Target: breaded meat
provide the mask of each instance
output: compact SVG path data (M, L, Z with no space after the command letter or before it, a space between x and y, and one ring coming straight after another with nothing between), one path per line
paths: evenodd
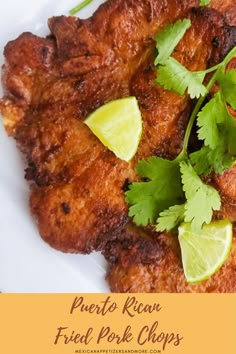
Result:
M87 253L96 250L102 251L109 263L108 281L112 291L163 292L216 292L235 291L235 246L233 246L230 258L222 269L208 281L198 286L190 286L185 282L176 235L155 233L151 227L141 228L133 225L128 215L128 206L125 200L125 192L130 183L139 179L134 168L139 160L158 155L171 160L181 152L185 131L194 103L187 94L182 96L162 88L154 83L157 74L154 64L155 35L168 24L182 18L190 18L192 25L176 48L173 55L177 60L191 71L203 70L220 62L236 43L235 13L235 6L232 1L212 1L211 6L215 8L198 7L199 1L155 0L107 0L87 21L72 17L60 16L49 19L50 36L41 38L29 33L24 33L6 45L2 80L4 88L4 96L0 103L0 109L8 135L15 138L17 145L25 157L27 165L25 177L31 182L30 209L37 223L41 237L52 246L61 251ZM143 117L143 133L137 153L129 163L119 159L99 142L83 121L92 112L107 102L127 96L136 96ZM222 210L214 217L236 219L236 210L234 206L234 191L231 187L235 174L233 169L220 176L211 175L208 182L216 187L222 196ZM228 175L231 182L227 182Z
M45 39L37 37L29 33L24 33L17 39L7 44L5 51L6 62L3 71L4 97L0 104L6 129L10 135L14 136L20 149L26 157L27 162L26 177L33 182L30 204L32 213L37 222L41 236L53 247L66 252L89 252L100 247L100 243L128 221L127 213L128 207L124 200L123 184L136 179L134 168L136 160L127 163L118 159L102 145L83 123L88 114L105 103L117 98L129 96L132 78L140 67L152 53L154 46L153 35L167 24L185 15L190 6L197 5L197 1L168 1L168 7L166 1L120 0L111 0L104 3L88 21L66 16L53 17L49 21L51 36ZM183 109L182 101L189 101L178 97L176 111L179 116L179 105ZM141 143L138 155L146 157L146 151L142 153L143 148ZM176 120L176 112L170 114L172 120ZM153 154L155 147L151 146L149 154Z

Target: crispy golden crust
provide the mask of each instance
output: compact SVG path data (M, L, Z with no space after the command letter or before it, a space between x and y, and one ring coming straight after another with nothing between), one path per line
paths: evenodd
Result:
M116 0L107 2L89 19L84 21L73 17L57 16L48 21L53 36L43 40L30 34L23 34L15 41L9 43L5 49L6 64L4 70L5 96L0 106L6 121L11 117L11 124L8 128L9 133L14 135L21 150L26 156L28 163L26 177L34 181L36 185L32 187L31 210L38 224L41 235L45 240L58 249L71 252L88 252L99 247L98 242L127 222L127 209L122 188L126 181L133 181L136 177L134 169L135 160L128 164L114 157L92 134L82 121L89 113L106 102L119 97L123 97L131 94L131 81L138 68L152 52L154 43L152 39L153 34L166 24L185 14L186 10L197 1L185 1L179 2L172 0L167 6L165 1L150 1ZM153 145L143 148L141 143L139 157L153 154ZM22 110L21 116L14 120L13 110L9 103ZM174 112L169 114L175 119L176 112L181 104L181 99ZM64 213L62 205L69 205L68 212ZM18 51L17 62L14 58L14 48ZM9 85L13 78L17 78L17 84ZM137 90L134 86L132 94Z
M236 8L234 0L211 0L211 1L209 6L217 10L224 15L225 18L228 24L232 25L236 25Z
M38 37L30 33L24 33L17 38L17 40L9 42L4 49L4 53L6 60L2 70L2 82L4 90L4 98L0 102L0 110L3 116L3 121L7 131L10 136L14 136L16 127L22 123L27 111L29 110L32 105L39 103L41 93L47 84L49 77L48 73L52 65L55 50L54 41Z
M77 178L73 178L69 183L62 183L54 184L48 187L33 190L31 198L31 210L37 221L41 235L49 244L56 248L66 252L73 252L80 251L86 253L99 248L99 243L105 241L101 240L117 229L127 222L127 206L124 200L123 184L128 175L126 163L119 162L110 152L104 152L81 174Z

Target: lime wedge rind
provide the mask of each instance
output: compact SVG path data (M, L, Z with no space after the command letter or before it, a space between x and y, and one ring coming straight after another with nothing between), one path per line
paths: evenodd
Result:
M204 226L200 233L194 233L191 229L191 223L183 223L179 228L179 239L182 257L182 261L186 280L190 283L197 283L208 279L222 267L229 255L232 243L232 224L226 220L219 221L216 221Z

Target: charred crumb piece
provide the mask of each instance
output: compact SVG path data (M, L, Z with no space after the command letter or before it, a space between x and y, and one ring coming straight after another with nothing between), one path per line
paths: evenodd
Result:
M122 189L125 193L126 192L129 190L129 186L131 183L131 181L127 178L124 183L122 187Z
M116 240L112 242L106 244L105 250L102 252L106 259L110 264L114 264L119 263L124 267L128 267L134 264L150 264L155 261L158 262L159 257L160 259L161 251L159 246L156 242L149 240L140 238L136 240L124 240L120 241L120 243Z
M45 151L44 157L43 158L45 162L49 162L54 156L54 155L60 151L61 147L61 145L57 144L53 146L49 149L50 150Z
M24 178L28 181L34 181L37 186L42 188L48 186L49 184L56 183L57 181L57 177L54 176L48 172L42 173L39 172L36 167L34 163L31 162L25 170L25 174ZM63 180L62 176L59 180ZM64 180L66 180L65 177Z
M26 180L30 181L31 180L35 180L37 172L35 164L33 162L30 162L29 161L28 166L25 170L25 176L24 176Z
M148 65L145 67L143 72L145 73L143 74L149 74L153 75L153 66L149 64L150 65Z
M42 63L46 63L48 62L48 58L50 55L50 51L48 47L47 46L43 46L45 47L42 47L41 52L42 59Z
M221 44L221 41L219 37L217 36L215 36L212 41L212 45L216 48L219 48Z
M11 87L13 88L9 88L9 93L11 97L12 98L18 100L24 100L25 96L24 98L24 93L21 91L16 87Z
M61 205L62 209L65 214L70 214L71 208L69 204L65 202L64 201Z
M76 80L74 83L74 88L77 90L81 90L83 88L84 84L84 80L82 79L78 79L80 80Z
M164 251L164 247L160 244L159 239L159 234L152 230L147 228L138 228L130 223L123 229L116 233L115 237L114 237L107 241L104 248L103 247L102 253L106 259L110 264L114 264L119 263L124 267L128 267L133 264L150 264L155 261L157 263Z

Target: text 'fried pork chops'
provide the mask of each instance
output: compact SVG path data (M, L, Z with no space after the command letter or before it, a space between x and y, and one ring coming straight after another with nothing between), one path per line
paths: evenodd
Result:
M89 252L95 249L101 249L111 264L109 279L112 290L117 291L188 291L186 286L167 287L172 278L167 276L172 268L162 267L171 257L171 263L183 275L177 246L173 243L173 253L176 257L169 256L170 243L173 237L166 234L159 235L149 229L141 230L131 225L127 215L128 207L124 201L124 191L127 184L137 178L134 168L138 160L153 155L173 158L180 152L185 129L193 103L187 95L182 97L154 85L155 71L153 65L153 35L166 25L180 18L190 17L193 25L176 49L174 56L190 70L201 70L219 62L236 43L236 29L226 24L220 14L213 10L196 8L188 12L190 7L198 5L198 1L128 0L109 0L88 20L83 21L73 17L54 17L48 21L52 35L45 40L26 32L5 47L6 64L3 71L4 97L0 104L0 108L4 116L5 127L10 135L14 136L21 151L25 154L28 164L26 177L32 181L31 210L38 224L41 236L53 247L66 252ZM92 111L106 102L130 95L137 96L143 118L143 135L137 154L129 164L119 160L101 144L83 123L83 119ZM213 1L213 6L222 10L232 22L236 11L230 2ZM153 280L159 276L164 279L159 287ZM133 286L127 285L135 281L131 270L135 268L137 278ZM142 287L143 278L147 279L146 285ZM216 285L213 290L224 291ZM204 291L209 291L209 287L203 287ZM154 270L151 275L148 267Z

